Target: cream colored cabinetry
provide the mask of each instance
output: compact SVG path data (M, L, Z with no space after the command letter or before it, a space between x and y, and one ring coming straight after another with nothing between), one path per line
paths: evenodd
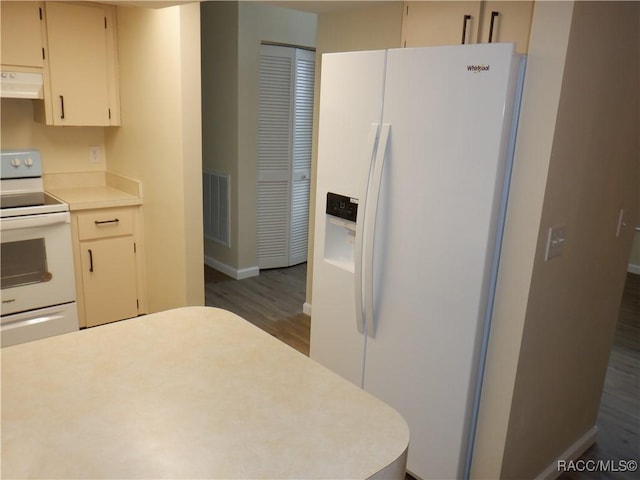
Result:
M74 248L80 327L89 327L136 316L144 311L144 294L141 229L141 212L139 207L123 207L90 210L73 213L72 220L74 235Z
M516 51L521 54L527 53L528 49L534 1L487 1L482 3L483 12L481 18L478 40L479 43L486 43L491 41L495 43L502 42L515 42L516 46ZM490 27L493 20L493 28Z
M44 54L43 31L44 27L43 16L43 2L5 2L0 2L1 34L0 58L3 68L24 67L42 68L44 64Z
M478 20L480 16L480 1L462 1L458 2L442 1L424 1L420 2L405 2L402 33L403 37L403 45L407 47L461 44L464 33L464 43L476 43L479 26Z
M402 43L405 47L500 42L515 42L517 53L526 53L528 49L529 37L534 1L462 1L458 2L442 1L423 1L421 2L405 2L404 7L402 34Z
M50 125L73 126L101 126L120 125L117 70L115 15L114 7L105 5L89 3L85 4L45 2L46 24L48 52L45 71L45 100L36 111L36 119Z

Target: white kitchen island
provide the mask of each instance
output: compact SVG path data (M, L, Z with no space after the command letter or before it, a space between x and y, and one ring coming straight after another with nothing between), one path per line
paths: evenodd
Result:
M230 312L208 307L185 307L2 349L2 478L159 478L310 479L403 478L409 437L408 426L397 411Z

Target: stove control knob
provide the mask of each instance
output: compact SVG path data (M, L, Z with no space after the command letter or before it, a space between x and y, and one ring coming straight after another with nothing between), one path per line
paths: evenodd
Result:
M31 157L27 157L24 162L24 163L27 167L31 167L33 164L33 159Z
M19 158L15 157L11 160L11 165L16 168L20 166L21 162Z

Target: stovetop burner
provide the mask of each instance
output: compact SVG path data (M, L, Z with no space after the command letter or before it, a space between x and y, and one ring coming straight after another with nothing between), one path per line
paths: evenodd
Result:
M49 213L65 212L69 210L67 204L44 192L42 176L42 166L39 152L35 150L5 150L0 153L0 185L1 189L0 202L0 217L2 218Z
M0 209L6 209L24 207L51 206L64 204L64 203L44 192L31 192L29 193L4 195L0 196Z
M0 198L0 208L4 209L9 208L36 206L44 205L46 201L44 192L31 192L33 193L1 195Z
M69 210L69 205L44 192L30 192L32 193L1 195L0 200L1 205L0 212L0 217L5 218L11 217L49 213L65 212Z

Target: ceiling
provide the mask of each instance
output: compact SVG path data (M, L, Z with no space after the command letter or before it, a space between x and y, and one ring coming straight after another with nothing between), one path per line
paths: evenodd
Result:
M272 0L256 0L262 3L313 13L321 14L347 10L370 4L390 3L394 1L403 1L401 0L388 0L383 2L375 0ZM204 0L97 0L93 0L114 5L153 8L162 8L181 4L198 2Z
M150 8L163 8L183 4L194 3L200 0L128 0L90 0L93 1L97 1L103 3L119 6L141 7Z
M387 2L364 0L323 0L263 0L264 2L269 4L308 12L321 14L347 10L371 4L392 3L388 1ZM395 0L399 1L403 0Z

